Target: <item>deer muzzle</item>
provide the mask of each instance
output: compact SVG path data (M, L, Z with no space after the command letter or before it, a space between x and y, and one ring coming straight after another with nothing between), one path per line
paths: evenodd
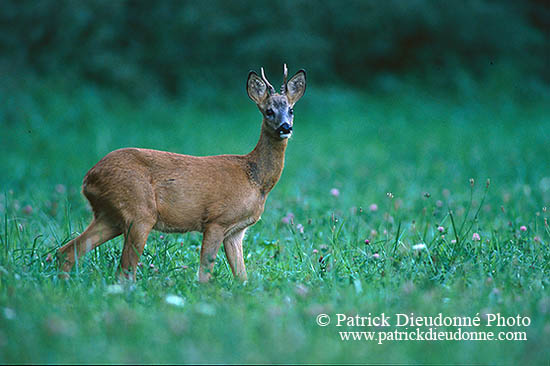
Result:
M290 136L292 133L292 127L289 123L285 122L284 122L276 130L280 137L284 139L290 137Z

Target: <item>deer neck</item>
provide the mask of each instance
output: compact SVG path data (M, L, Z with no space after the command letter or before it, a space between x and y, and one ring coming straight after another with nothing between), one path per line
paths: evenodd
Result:
M284 158L288 140L286 139L282 140L268 131L268 127L262 124L261 132L259 140L253 151L248 154L248 171L251 181L259 186L260 191L263 195L267 195L279 180L284 166Z

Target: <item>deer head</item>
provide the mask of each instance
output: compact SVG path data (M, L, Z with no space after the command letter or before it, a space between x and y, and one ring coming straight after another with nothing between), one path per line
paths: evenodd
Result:
M249 96L257 105L263 116L263 126L265 131L272 137L282 140L289 138L292 134L293 122L293 106L304 94L306 87L306 74L304 70L300 70L291 78L287 82L288 71L285 63L284 68L284 78L280 93L276 92L274 87L270 84L265 75L263 68L261 68L261 77L257 75L254 71L250 71L247 82L247 91Z

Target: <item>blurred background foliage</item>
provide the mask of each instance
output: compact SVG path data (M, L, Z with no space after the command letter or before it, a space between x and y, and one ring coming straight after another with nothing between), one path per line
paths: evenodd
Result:
M288 0L269 1L221 0L184 1L176 0L162 1L96 0L92 1L52 0L31 1L3 0L0 6L0 73L17 77L56 75L115 88L136 97L157 93L170 96L185 96L199 85L218 88L243 82L248 70L264 66L274 84L279 82L282 62L288 62L291 72L304 67L317 85L337 83L351 85L358 88L384 86L396 74L415 75L441 87L454 87L457 83L456 70L465 70L476 78L482 77L493 68L504 67L520 75L524 85L550 83L550 2L543 0L507 1L487 0L444 1L432 0L374 0L310 1Z

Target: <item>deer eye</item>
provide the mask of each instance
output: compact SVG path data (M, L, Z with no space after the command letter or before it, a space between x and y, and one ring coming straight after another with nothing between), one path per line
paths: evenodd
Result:
M268 117L272 117L274 116L274 112L273 109L270 108L266 110L266 114Z
M291 108L289 108L289 114L292 115L293 115L293 109Z

